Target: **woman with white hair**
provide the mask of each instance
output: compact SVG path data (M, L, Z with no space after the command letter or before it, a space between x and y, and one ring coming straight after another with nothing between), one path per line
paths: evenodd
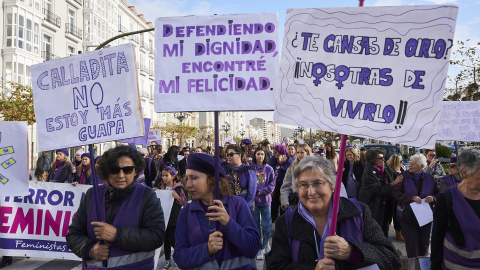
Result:
M397 217L400 221L402 230L402 235L404 236L409 266L409 269L415 269L415 257L427 255L428 251L430 236L432 222L420 227L410 205L413 202L420 204L424 201L432 206L439 191L433 177L429 173L423 172L428 163L425 156L416 154L410 157L410 167L404 174L404 181L393 189L393 195L397 201Z
M355 199L340 198L336 231L337 236L329 236L336 176L333 165L329 160L316 156L305 156L294 169L292 185L294 191L298 191L300 200L297 211L287 210L285 214L277 219L272 240L272 248L266 259L267 269L343 269L360 268L376 264L381 269L400 269L400 259L393 246L383 234L381 228L372 217L369 208Z
M480 257L472 255L480 253L480 151L476 150L464 150L459 156L457 160L458 171L463 178L463 180L460 184L452 186L438 195L434 212L431 254L432 269L473 269L477 269L480 264Z

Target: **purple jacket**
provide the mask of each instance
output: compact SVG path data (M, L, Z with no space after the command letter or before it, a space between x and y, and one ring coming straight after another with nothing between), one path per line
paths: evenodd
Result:
M257 184L257 193L260 193L255 198L255 206L270 206L272 201L271 193L274 191L276 182L275 181L275 176L273 170L271 166L267 164L260 167L255 164L252 164L256 172Z
M245 188L247 192L245 193L242 192L239 196L245 199L249 208L253 211L253 202L255 198L256 192L257 186L256 188L257 179L256 174L254 170L248 170L238 174L239 181L240 183L240 187L243 191ZM235 171L240 169L246 166L250 166L250 164L246 164L242 163L239 167L233 167L232 165L228 164L226 165L230 168Z
M188 268L203 269L253 269L249 263L249 259L254 258L260 248L260 235L245 201L237 196L226 196L221 200L230 216L230 219L226 226L219 229L223 235L223 249L210 256L208 253L208 248L207 243L210 235L215 229L215 222L209 222L205 216L205 211L201 204L200 200L194 200L183 207L180 213L175 234L176 240L173 257L179 268L184 269ZM235 258L239 258L236 260L231 260Z
M289 167L293 164L294 160L294 159L287 155L287 161L283 163L279 163L277 159L276 159L274 155L270 160L268 164L269 165L273 168L275 173L276 185L282 186L284 178Z

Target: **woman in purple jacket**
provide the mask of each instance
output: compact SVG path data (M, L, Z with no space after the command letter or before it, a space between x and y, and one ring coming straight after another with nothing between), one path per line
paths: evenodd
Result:
M257 177L257 185L253 217L259 231L262 236L262 246L257 255L257 260L263 260L264 256L264 250L267 254L269 250L268 245L269 239L271 235L272 226L271 211L271 204L272 200L271 195L275 188L275 178L273 168L267 164L264 150L260 146L255 152L252 161L252 166L254 167ZM261 217L261 223L259 222Z
M179 268L184 269L256 269L255 262L250 259L254 258L260 248L260 236L248 207L244 199L237 196L231 196L229 186L223 178L226 174L222 167L217 168L221 179L219 188L220 192L220 200L215 199L214 189L215 185L214 173L215 169L214 158L209 155L201 153L193 153L188 156L186 171L186 187L192 198L192 202L183 207L180 213L175 234L176 241L173 256ZM216 221L220 225L217 231Z

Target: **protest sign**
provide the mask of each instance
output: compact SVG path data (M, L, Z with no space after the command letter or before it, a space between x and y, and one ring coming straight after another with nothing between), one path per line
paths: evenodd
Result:
M149 131L150 127L151 119L147 118L144 118L144 130L145 128L144 136L134 138L119 140L119 142L132 144L139 145L148 145L147 140L148 142Z
M0 246L1 254L7 256L20 256L37 257L58 259L81 260L68 249L65 237L68 231L68 227L73 219L82 199L87 191L92 186L88 185L78 185L74 187L70 184L37 182L29 182L30 186L28 196L18 197L8 197L0 198ZM157 190L156 193L161 202L165 218L165 224L168 224L168 220L173 202L173 198L170 191L162 190Z
M0 197L9 195L10 196L28 195L28 181L29 177L28 166L28 158L27 147L28 143L27 130L27 122L19 121L0 121Z
M161 131L158 129L153 129L148 132L148 137L147 144L149 145L153 142L157 142L158 145L162 145L161 135Z
M275 122L311 128L421 147L433 147L435 143L436 125L439 118L454 33L458 6L416 6L292 9L287 11L281 63L280 66L281 88L276 94Z
M437 140L473 141L478 142L480 141L480 101L444 101L439 123L437 138Z
M278 13L260 13L250 14L157 18L155 26L156 49L155 62L155 108L156 112L203 111L274 110L274 91L277 87L278 63L279 50L278 45Z
M133 44L122 45L42 63L31 66L35 114L38 125L38 146L41 151L136 137L143 136L144 129L138 92L137 76Z
M233 138L233 136L231 136L224 138L222 141L222 146L226 144L225 143L233 144L234 143Z

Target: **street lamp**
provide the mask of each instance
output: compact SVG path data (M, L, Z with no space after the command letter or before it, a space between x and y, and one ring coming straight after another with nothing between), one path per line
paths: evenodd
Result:
M239 133L242 138L243 138L244 134L245 136L245 131L243 130L242 129Z
M174 113L174 117L178 120L180 121L180 125L182 125L182 122L187 118L189 114L185 112L177 112L179 113ZM182 148L183 144L183 134L179 134L181 135L180 141L180 145Z
M303 133L305 130L305 128L301 127L299 127L297 128L298 132L297 134L301 135L302 139L303 137Z
M293 133L293 135L295 138L296 139L299 134L298 130L295 129Z
M222 129L223 129L225 133L225 137L224 137L226 140L227 134L229 132L230 128L231 127L229 123L225 122L225 123L226 124L222 125Z

